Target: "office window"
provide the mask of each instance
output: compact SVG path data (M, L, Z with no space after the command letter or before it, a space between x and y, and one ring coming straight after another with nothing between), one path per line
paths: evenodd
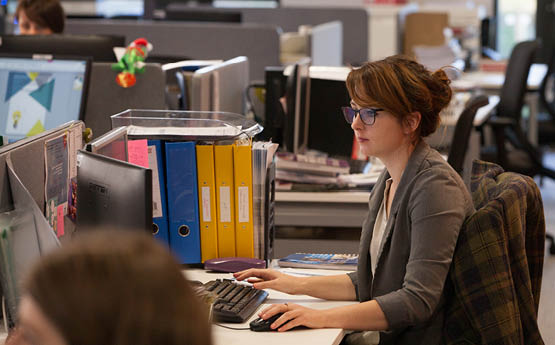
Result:
M497 0L497 49L503 57L508 57L514 45L521 41L532 39L536 37L535 29L536 11L537 2L532 0L523 1L521 0Z
M101 15L105 17L124 16L143 16L143 0L96 0L96 14Z
M61 0L61 3L67 15L74 16L102 16L106 17L125 16L132 16L134 17L143 15L144 5L144 0ZM17 0L9 0L9 4L13 4L13 10L17 4Z

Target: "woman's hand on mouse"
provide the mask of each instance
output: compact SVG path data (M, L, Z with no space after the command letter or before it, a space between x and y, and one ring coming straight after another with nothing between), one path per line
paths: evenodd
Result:
M281 332L286 331L299 326L304 326L310 328L326 328L327 310L317 310L305 307L297 304L286 303L284 304L273 304L259 313L260 318L267 319L278 313L282 313L282 315L272 323L271 328L276 329Z
M253 287L257 289L264 289L268 288L283 292L290 294L299 294L299 290L302 286L302 278L291 276L272 269L248 269L246 270L234 273L236 279L241 281L247 279L248 283L253 283Z

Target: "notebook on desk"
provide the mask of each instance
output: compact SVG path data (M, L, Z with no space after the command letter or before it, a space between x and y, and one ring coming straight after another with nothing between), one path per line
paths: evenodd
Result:
M316 269L347 270L356 270L358 261L358 254L326 254L304 253L295 253L278 260L279 267L309 268Z

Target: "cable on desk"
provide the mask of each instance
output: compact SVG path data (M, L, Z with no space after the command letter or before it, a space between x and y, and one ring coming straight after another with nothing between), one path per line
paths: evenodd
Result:
M250 330L250 328L249 327L243 328L237 328L231 327L216 323L214 323L214 325L222 327L227 329L236 330Z

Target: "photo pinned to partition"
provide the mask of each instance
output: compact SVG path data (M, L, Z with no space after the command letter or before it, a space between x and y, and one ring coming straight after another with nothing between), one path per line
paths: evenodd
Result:
M46 141L44 150L45 158L45 169L46 175L45 182L46 217L53 230L59 237L64 235L64 217L68 210L69 188L68 189L69 175L69 166L68 153L69 149L68 134L67 132L62 135Z

